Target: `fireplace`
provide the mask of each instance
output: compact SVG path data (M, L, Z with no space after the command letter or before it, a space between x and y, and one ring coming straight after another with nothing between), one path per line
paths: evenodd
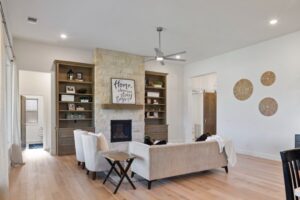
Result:
M111 142L121 142L132 141L132 120L111 120Z

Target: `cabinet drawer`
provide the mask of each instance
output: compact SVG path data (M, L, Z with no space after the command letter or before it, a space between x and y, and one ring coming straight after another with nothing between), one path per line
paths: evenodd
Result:
M58 148L58 155L70 155L75 153L75 146L73 145L59 145Z
M72 137L63 137L65 138L60 138L58 142L58 145L75 145L74 138Z
M59 129L58 130L58 137L62 138L63 137L73 137L73 131L77 129L75 128L61 128ZM93 128L82 128L82 130L85 130L90 132L94 132L96 130Z
M146 125L145 128L145 132L148 133L167 133L168 131L168 125Z
M167 142L168 138L168 134L166 133L146 133L146 136L148 136L153 140L166 140Z

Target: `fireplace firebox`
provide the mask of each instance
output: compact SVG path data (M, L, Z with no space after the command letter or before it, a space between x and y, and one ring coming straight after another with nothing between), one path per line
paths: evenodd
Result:
M111 120L111 142L121 142L132 141L132 120Z

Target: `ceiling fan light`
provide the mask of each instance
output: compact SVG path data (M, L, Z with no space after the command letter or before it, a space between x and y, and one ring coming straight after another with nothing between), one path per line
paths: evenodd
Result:
M182 57L180 55L176 55L176 59L180 59Z
M156 57L156 60L159 61L163 61L165 59L162 57Z

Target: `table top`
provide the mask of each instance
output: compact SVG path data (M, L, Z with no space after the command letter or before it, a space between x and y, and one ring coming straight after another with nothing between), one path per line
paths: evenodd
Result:
M103 156L108 159L112 161L125 161L129 159L133 159L136 157L132 155L125 152L119 151L110 151L102 153Z

